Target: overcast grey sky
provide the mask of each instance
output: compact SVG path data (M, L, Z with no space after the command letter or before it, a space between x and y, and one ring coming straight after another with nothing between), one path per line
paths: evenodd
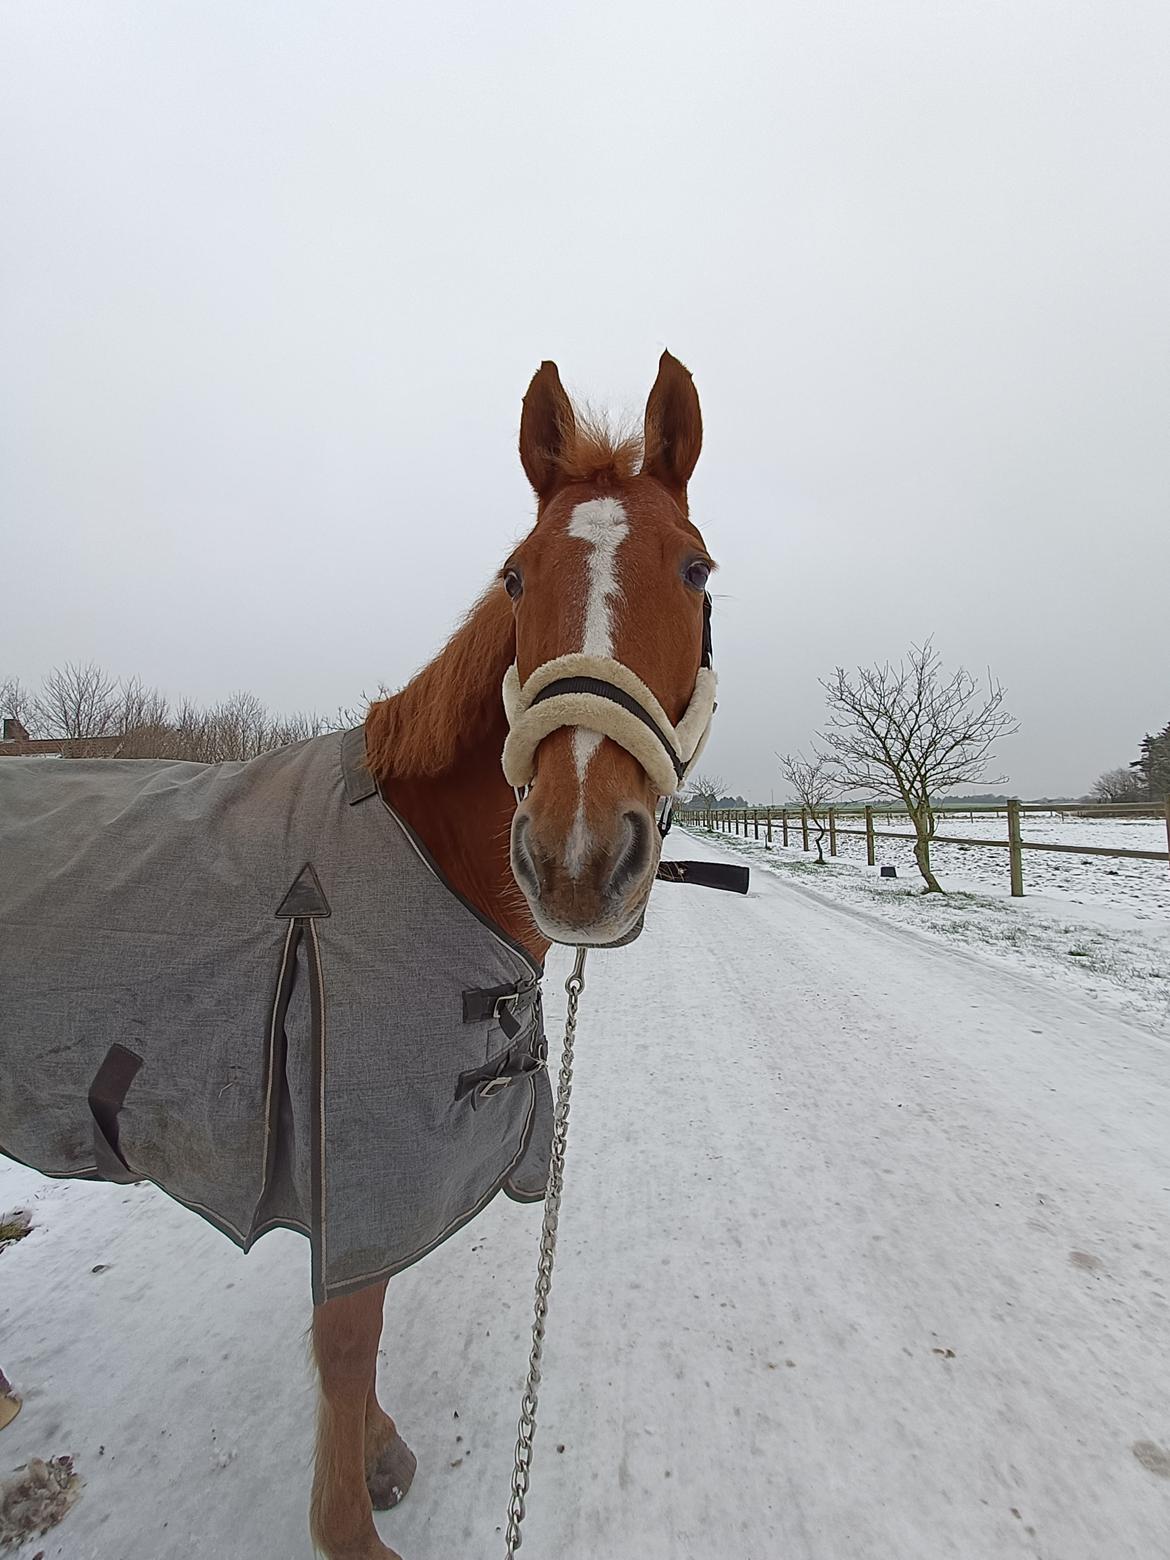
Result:
M619 409L641 409L664 344L694 369L707 425L692 510L720 564L715 630L723 698L707 765L748 796L782 792L772 751L806 745L824 708L817 680L836 665L889 657L931 631L947 663L994 668L1023 727L1001 750L1011 787L1024 794L1081 791L1170 717L1170 180L1170 5L1144 0L806 0L735 4L447 0L434 5L7 0L0 12L0 671L34 682L55 663L82 658L206 701L246 686L278 708L331 708L405 679L436 648L530 521L533 506L514 451L521 394L541 358L554 357L569 388Z

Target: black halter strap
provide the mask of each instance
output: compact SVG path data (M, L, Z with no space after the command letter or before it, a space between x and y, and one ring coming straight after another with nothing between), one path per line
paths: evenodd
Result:
M686 765L678 756L671 742L653 718L632 695L605 679L583 676L561 678L551 683L533 698L530 709L557 696L586 694L604 699L622 708L642 722L657 738L671 762L677 778L681 781Z
M701 665L705 668L711 668L713 663L713 648L711 622L712 618L712 599L708 591L704 593ZM673 798L666 798L657 821L659 834L664 839L670 831L673 819ZM662 876L662 866L658 873Z

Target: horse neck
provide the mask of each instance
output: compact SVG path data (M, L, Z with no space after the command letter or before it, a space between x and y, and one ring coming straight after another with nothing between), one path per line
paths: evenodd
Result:
M388 803L418 835L451 887L541 964L550 946L538 933L510 868L510 831L516 800L501 771L501 753L508 730L500 692L503 675L513 656L511 608L500 591L480 602L438 658L399 693L372 705L366 723L368 760Z
M542 963L549 946L537 934L523 897L515 882L510 864L509 839L515 799L500 770L500 754L507 729L501 729L492 747L463 755L463 761L444 774L423 778L391 778L381 787L388 802L419 836L449 884L479 912L527 950L537 963Z

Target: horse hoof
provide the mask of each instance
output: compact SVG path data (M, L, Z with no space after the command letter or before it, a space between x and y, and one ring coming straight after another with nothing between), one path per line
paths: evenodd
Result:
M375 1510L387 1510L393 1508L404 1498L412 1483L417 1465L416 1458L401 1437L395 1433L394 1438L382 1449L372 1469L367 1475L367 1487Z

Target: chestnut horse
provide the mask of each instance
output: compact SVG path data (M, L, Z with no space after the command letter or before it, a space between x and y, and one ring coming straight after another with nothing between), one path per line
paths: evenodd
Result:
M562 726L542 738L527 794L513 791L500 767L509 725L499 690L514 663L521 683L546 663L566 655L610 658L632 670L676 726L691 702L702 659L705 588L712 563L688 514L687 486L701 449L701 416L690 373L666 353L647 404L643 437L614 438L576 416L553 363L543 363L524 398L519 456L537 499L536 524L441 653L397 695L372 704L365 722L367 761L390 806L414 828L456 890L542 963L551 942L611 945L637 933L657 868L661 844L655 814L662 789L623 745L582 726ZM329 1560L397 1560L377 1535L371 1511L397 1504L413 1477L415 1460L377 1399L375 1377L386 1283L378 1283L315 1308L313 1338L321 1391L311 1522L315 1542Z

